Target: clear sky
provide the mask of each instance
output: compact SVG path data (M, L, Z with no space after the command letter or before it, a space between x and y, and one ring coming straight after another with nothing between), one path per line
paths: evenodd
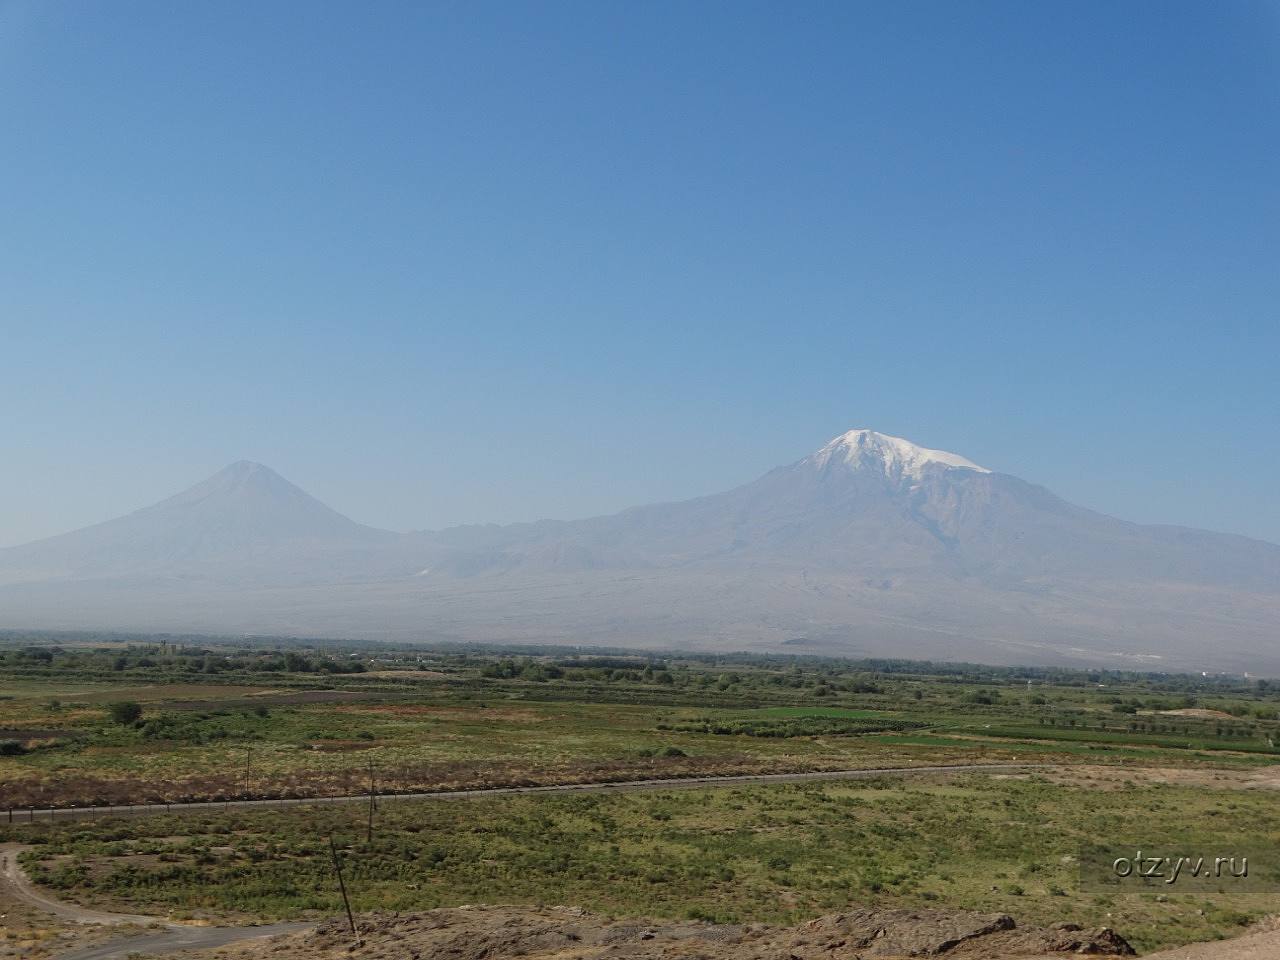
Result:
M1280 4L1257 2L604 3L0 2L0 544L56 533L143 506L242 458L262 461L356 520L396 529L582 515L722 490L804 455L843 430L867 425L1045 485L1071 500L1125 518L1186 524L1280 540Z

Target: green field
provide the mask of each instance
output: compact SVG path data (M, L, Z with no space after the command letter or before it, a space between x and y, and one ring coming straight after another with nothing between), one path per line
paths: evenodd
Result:
M894 665L878 670L837 662L749 658L530 657L308 652L110 644L104 647L0 649L0 734L0 808L333 795L364 789L370 769L384 792L738 773L846 769L984 760L1248 765L1271 762L1280 733L1274 692L1260 685L1154 677L1051 673L1031 678L985 669ZM1167 718L1153 711L1193 705L1216 710L1218 719ZM126 723L112 722L111 705L136 702L139 716ZM24 728L42 735L18 740Z
M133 802L325 796L374 790L380 794L465 788L1011 761L1054 765L1019 777L702 789L664 793L515 797L456 802L381 799L374 843L364 843L361 806L63 824L13 825L7 836L40 844L31 864L41 882L79 898L152 911L216 916L287 917L335 911L333 879L324 853L330 831L347 852L358 908L409 909L468 902L574 903L616 914L794 921L861 902L1007 910L1024 922L1070 921L1115 927L1144 947L1232 934L1268 905L1214 898L1102 896L1077 889L1069 858L1085 839L1139 835L1198 841L1241 834L1269 821L1275 792L1239 787L1273 787L1280 694L1265 683L1228 678L1015 670L894 662L856 664L790 658L403 652L165 645L0 648L0 809ZM1167 785L1148 784L1148 771L1162 771Z
M1074 858L1081 844L1102 837L1147 837L1219 844L1223 836L1256 836L1258 823L1273 812L1274 798L1255 792L1166 786L1100 791L1027 779L971 777L935 783L833 783L596 796L540 796L485 800L384 802L377 815L374 843L366 844L363 808L152 818L40 829L29 865L38 881L83 900L141 911L217 917L292 917L340 910L326 843L331 833L343 850L356 909L409 910L467 903L567 903L617 915L793 922L860 902L890 906L935 905L1014 912L1021 922L1072 922L1117 927L1143 949L1230 934L1274 908L1272 899L1141 895L1101 896L1079 891Z

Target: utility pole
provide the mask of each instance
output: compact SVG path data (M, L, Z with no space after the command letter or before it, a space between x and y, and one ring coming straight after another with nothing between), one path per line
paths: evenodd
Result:
M369 765L369 803L368 814L367 835L366 839L367 845L371 845L373 838L373 825L375 806L375 791L374 768L373 763L371 758Z
M329 843L335 870L349 923L350 929L353 936L357 933L351 908L344 881L341 862L332 834L329 835Z

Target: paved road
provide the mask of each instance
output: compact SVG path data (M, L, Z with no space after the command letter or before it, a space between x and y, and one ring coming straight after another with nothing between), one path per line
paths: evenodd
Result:
M597 782L502 788L485 788L449 791L379 794L378 801L436 799L446 800L547 793L590 792L625 792L831 780L864 779L885 776L948 773L1008 773L1051 767L1055 764L1027 763L1023 764L963 764L787 773L674 778L613 782ZM40 808L11 811L13 825L91 819L106 816L135 816L189 812L209 812L221 810L256 810L320 804L367 803L368 793L318 798L248 800L107 806L76 808Z

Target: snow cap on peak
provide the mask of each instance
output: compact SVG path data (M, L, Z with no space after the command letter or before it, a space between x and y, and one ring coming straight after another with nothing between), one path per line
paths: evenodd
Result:
M990 471L957 454L921 447L904 439L887 435L868 429L855 429L836 437L807 459L820 468L833 461L855 466L879 462L886 475L919 479L927 465L934 464L949 468L966 469L986 474Z

